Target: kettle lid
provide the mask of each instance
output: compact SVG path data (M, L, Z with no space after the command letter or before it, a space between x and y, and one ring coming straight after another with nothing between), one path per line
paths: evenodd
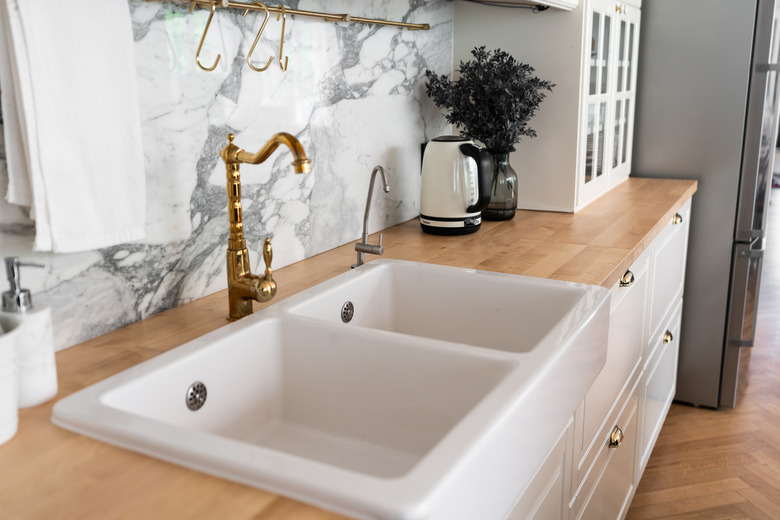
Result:
M472 140L464 136L452 135L448 135L446 136L442 136L436 137L431 140L434 142L467 142Z

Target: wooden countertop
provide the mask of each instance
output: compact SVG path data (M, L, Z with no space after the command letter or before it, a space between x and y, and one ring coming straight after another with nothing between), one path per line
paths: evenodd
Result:
M313 520L340 519L344 517L290 499L183 468L84 437L56 427L49 421L54 401L20 411L18 434L0 448L0 519L98 519L125 518L198 519ZM520 211L512 221L484 223L479 233L457 237L440 237L422 233L416 219L384 231L385 258L410 260L603 285L610 288L696 190L696 181L631 178L576 214ZM227 298L225 290L57 353L60 398L225 324ZM351 243L274 272L280 288L275 302L348 270L356 257Z

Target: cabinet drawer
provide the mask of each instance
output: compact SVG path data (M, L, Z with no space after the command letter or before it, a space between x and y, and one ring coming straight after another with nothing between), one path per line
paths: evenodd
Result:
M653 288L651 292L649 331L651 335L657 332L665 315L682 294L685 270L685 264L690 213L690 200L678 211L680 221L673 219L665 228L655 241L655 252L652 270Z
M671 404L675 391L682 305L682 301L678 300L677 306L666 324L661 330L658 337L654 343L643 379L643 405L640 440L638 476L642 474L649 458Z
M584 398L582 421L582 438L580 466L581 470L586 470L593 455L587 453L592 450L596 437L605 426L605 422L619 407L628 384L637 370L645 342L643 331L648 285L648 270L651 253L649 248L630 268L634 276L634 283L628 287L621 287L619 281L611 290L611 308L609 329L607 358L604 366Z
M580 520L609 520L621 518L634 489L634 468L638 410L637 386L635 384L617 419L608 431L611 434L615 428L619 428L623 434L622 443L617 447L610 447L610 435L602 440L596 462L580 488L575 499L575 519Z

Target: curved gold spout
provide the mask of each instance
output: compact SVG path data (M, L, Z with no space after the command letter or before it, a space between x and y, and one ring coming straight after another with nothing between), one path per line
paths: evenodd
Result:
M310 162L301 144L295 137L288 133L284 132L280 132L271 137L267 143L257 152L253 154L247 152L233 145L233 134L228 135L229 145L223 149L220 155L226 163L238 163L261 164L282 144L286 145L292 153L295 159L291 164L294 167L295 173L308 173L310 170Z
M291 150L295 158L292 164L296 173L306 173L310 171L310 163L300 142L289 133L276 133L256 154L249 153L233 144L234 134L228 134L229 144L219 153L226 167L228 203L228 214L230 225L230 232L228 240L227 263L229 309L229 320L239 319L253 312L252 300L263 302L269 301L275 296L277 287L271 272L272 249L270 239L266 237L263 252L266 272L261 276L251 273L249 255L243 231L243 221L241 199L240 163L259 164L263 162L283 143Z

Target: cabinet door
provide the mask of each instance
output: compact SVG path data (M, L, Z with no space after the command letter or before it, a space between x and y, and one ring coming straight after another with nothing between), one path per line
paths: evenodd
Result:
M593 0L586 14L586 25L585 46L587 69L587 80L585 87L583 105L583 126L581 148L583 152L580 160L581 172L580 179L581 183L579 197L581 206L605 191L608 185L607 178L608 157L611 126L608 122L613 119L611 98L613 78L613 58L612 54L615 1Z
M568 504L570 496L571 464L571 448L573 432L573 418L564 430L555 446L524 491L505 520L565 520L568 516Z
M676 308L666 325L655 339L654 344L643 380L643 416L640 440L638 479L641 475L648 461L674 396L676 383L682 301L678 300Z
M626 396L638 380L643 346L646 340L644 329L646 306L649 284L648 277L651 249L647 249L626 273L632 273L626 280L634 279L624 284L616 283L611 290L610 317L607 358L604 366L585 396L578 412L578 421L575 439L575 450L576 462L574 470L575 488L578 494L589 493L583 486L587 476L603 471L599 459L600 447L614 425L613 422L625 402Z
M644 328L647 296L649 286L648 273L651 251L647 249L625 274L631 281L627 283L618 282L611 288L611 303L607 358L604 367L585 396L582 426L585 451L593 443L601 431L611 411L616 405L616 401L625 391L638 367L645 340ZM588 468L587 459L581 461L584 470Z
M630 171L635 107L639 27L641 10L637 7L613 0L590 0L586 16L585 52L589 52L587 59L587 81L583 98L581 157L580 162L581 172L577 206L583 206L629 176Z
M634 109L636 93L636 67L638 52L640 9L620 3L616 8L616 14L614 24L614 53L615 67L611 116L610 123L612 130L611 162L609 175L610 184L613 185L628 177L630 171L633 134Z
M594 470L603 467L602 471L595 471L589 475L582 489L584 496L576 496L576 520L614 520L623 518L634 490L635 449L637 433L637 421L638 405L637 390L634 386L615 424L611 427L609 439L605 439L599 454L600 459L606 459L603 464L594 466ZM621 437L612 437L619 431Z
M664 318L682 295L685 271L690 211L690 199L674 217L654 241L655 253L653 264L653 282L652 297L650 307L649 334L655 334L661 326Z

